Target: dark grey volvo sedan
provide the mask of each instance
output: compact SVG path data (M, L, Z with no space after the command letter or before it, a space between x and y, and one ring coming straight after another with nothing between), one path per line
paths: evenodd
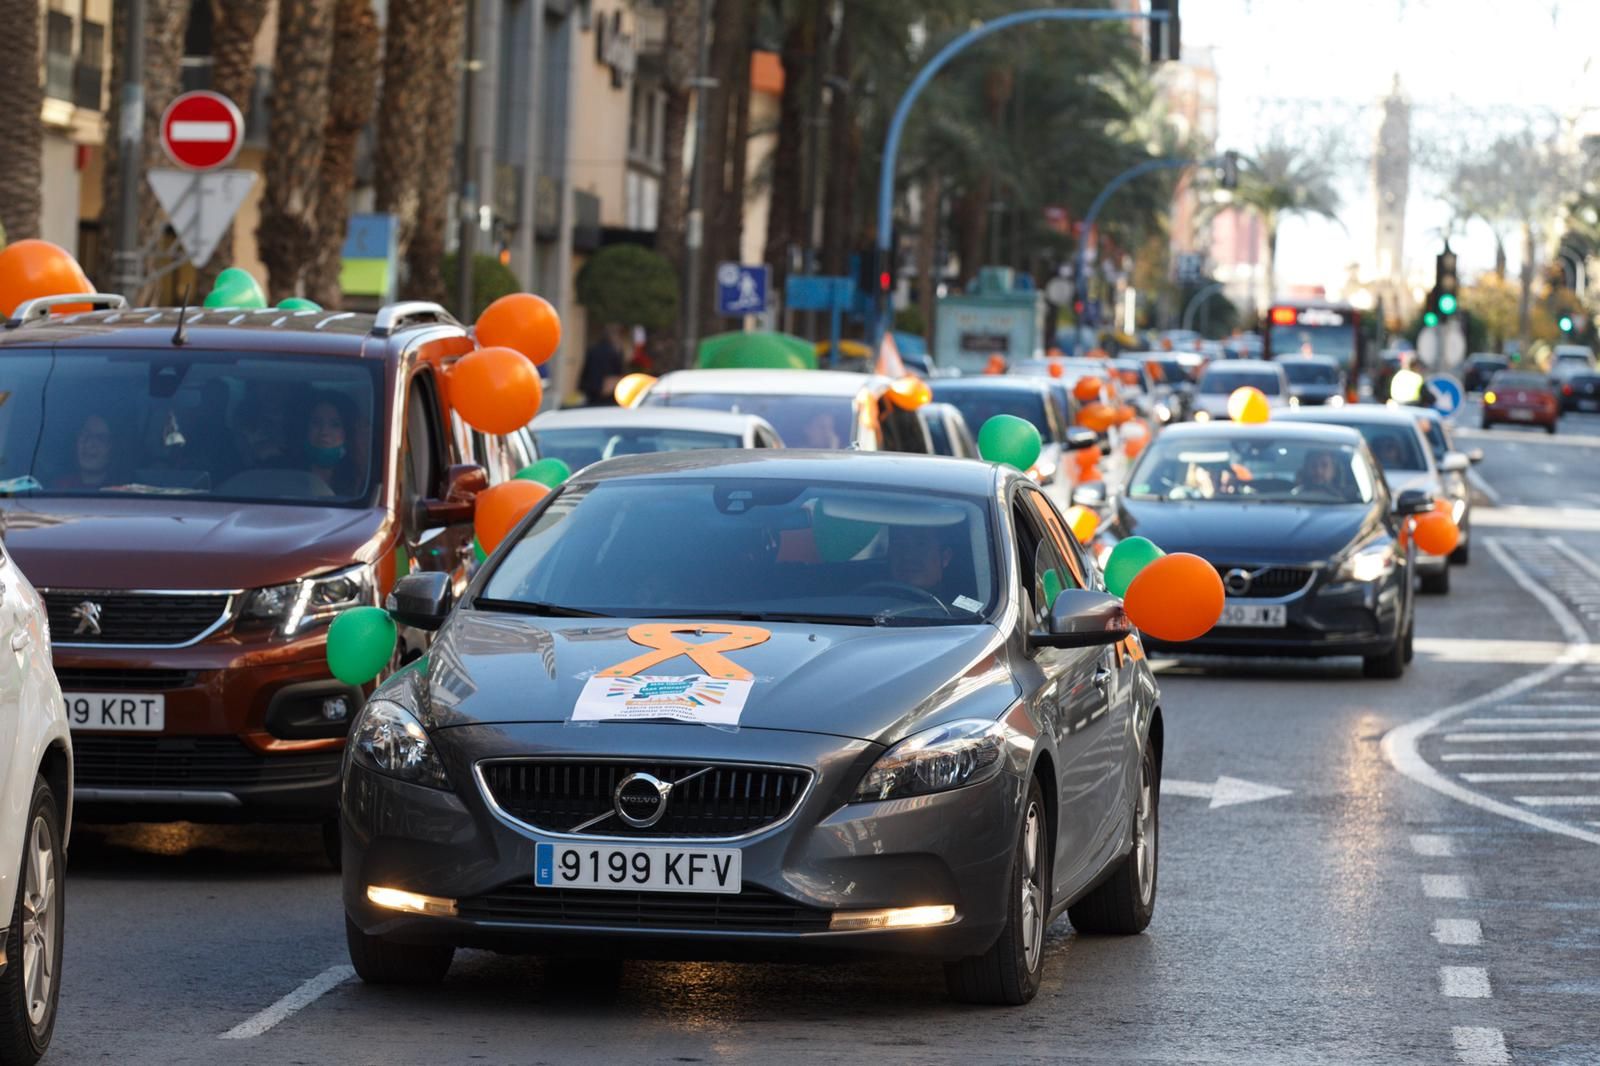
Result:
M354 724L342 782L343 889L350 954L360 976L376 983L440 980L459 946L506 951L723 957L836 949L914 954L945 960L951 995L969 1002L1024 1004L1039 988L1045 928L1064 911L1082 932L1136 934L1150 922L1157 886L1157 811L1163 728L1158 691L1137 634L1048 499L1021 473L976 461L869 452L677 452L596 463L553 494L511 534L456 603L447 576L418 573L399 582L388 605L400 623L438 631L427 655L385 681Z

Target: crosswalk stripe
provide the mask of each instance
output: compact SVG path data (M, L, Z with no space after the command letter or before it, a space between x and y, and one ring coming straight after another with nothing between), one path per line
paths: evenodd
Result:
M1600 751L1595 753L1563 751L1546 752L1462 753L1448 753L1440 756L1442 761L1451 762L1471 761L1476 762L1511 761L1533 761L1570 762L1574 761L1591 762L1600 761Z
M1535 740L1600 740L1600 731L1552 731L1447 733L1442 737L1446 742L1465 743L1478 743Z
M1552 796L1521 796L1515 797L1518 802L1528 806L1539 807L1559 807L1600 806L1600 795L1586 795L1566 796L1554 795Z
M1513 726L1517 725L1538 726L1600 726L1600 718L1583 718L1579 719L1540 717L1485 717L1465 719L1460 723L1464 726Z
M1479 772L1475 773L1463 773L1459 775L1465 780L1476 783L1549 782L1592 781L1600 781L1600 772L1578 772L1574 773L1552 772Z

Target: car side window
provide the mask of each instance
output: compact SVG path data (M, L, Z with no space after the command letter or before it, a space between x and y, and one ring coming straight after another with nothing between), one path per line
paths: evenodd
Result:
M416 499L436 497L442 494L441 478L444 464L442 456L441 423L435 388L431 371L421 370L412 377L406 400L405 437L402 454L402 472L404 496L408 504Z
M922 424L915 412L906 410L886 402L881 404L884 450L921 454L929 454L930 448Z
M1027 494L1024 489L1013 502L1012 515L1017 543L1022 588L1028 593L1031 614L1028 619L1031 628L1042 628L1048 620L1054 595L1063 589L1078 586L1042 524L1031 502L1024 498Z
M1044 494L1034 489L1026 489L1021 494L1050 538L1064 562L1071 579L1064 580L1060 588L1094 588L1096 569L1087 556L1085 549L1069 531L1054 506Z

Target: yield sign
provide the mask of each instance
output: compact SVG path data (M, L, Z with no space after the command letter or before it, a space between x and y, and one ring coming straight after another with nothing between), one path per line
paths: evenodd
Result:
M149 172L148 180L161 206L171 223L190 262L197 268L205 266L257 179L256 172L245 170L218 170L199 172L155 168Z
M241 113L232 101L218 93L201 90L182 94L168 106L161 121L160 132L163 146L175 163L192 170L212 170L230 163L241 146L244 125Z

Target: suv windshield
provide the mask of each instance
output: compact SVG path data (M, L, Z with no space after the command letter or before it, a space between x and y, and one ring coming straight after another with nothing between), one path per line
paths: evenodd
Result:
M1183 437L1180 441L1160 436L1147 450L1130 478L1129 499L1156 501L1211 501L1312 504L1364 504L1372 502L1376 478L1367 461L1354 445L1292 439L1274 439L1253 433L1248 436Z
M862 625L948 625L975 623L988 613L996 591L988 518L980 505L964 498L862 485L767 479L648 479L573 485L560 494L502 559L476 602L481 608L628 617L791 619Z
M184 350L12 350L4 353L5 389L0 394L0 495L36 494L52 496L166 495L273 503L358 505L371 497L381 456L378 393L382 363L372 361Z
M1242 387L1253 386L1266 395L1280 395L1281 380L1278 375L1266 370L1241 370L1230 368L1207 369L1199 384L1199 392L1210 395L1227 395Z
M646 405L685 407L756 415L770 423L787 447L833 449L851 447L855 403L851 397L777 394L695 393L675 392L668 394L652 391L646 398Z

